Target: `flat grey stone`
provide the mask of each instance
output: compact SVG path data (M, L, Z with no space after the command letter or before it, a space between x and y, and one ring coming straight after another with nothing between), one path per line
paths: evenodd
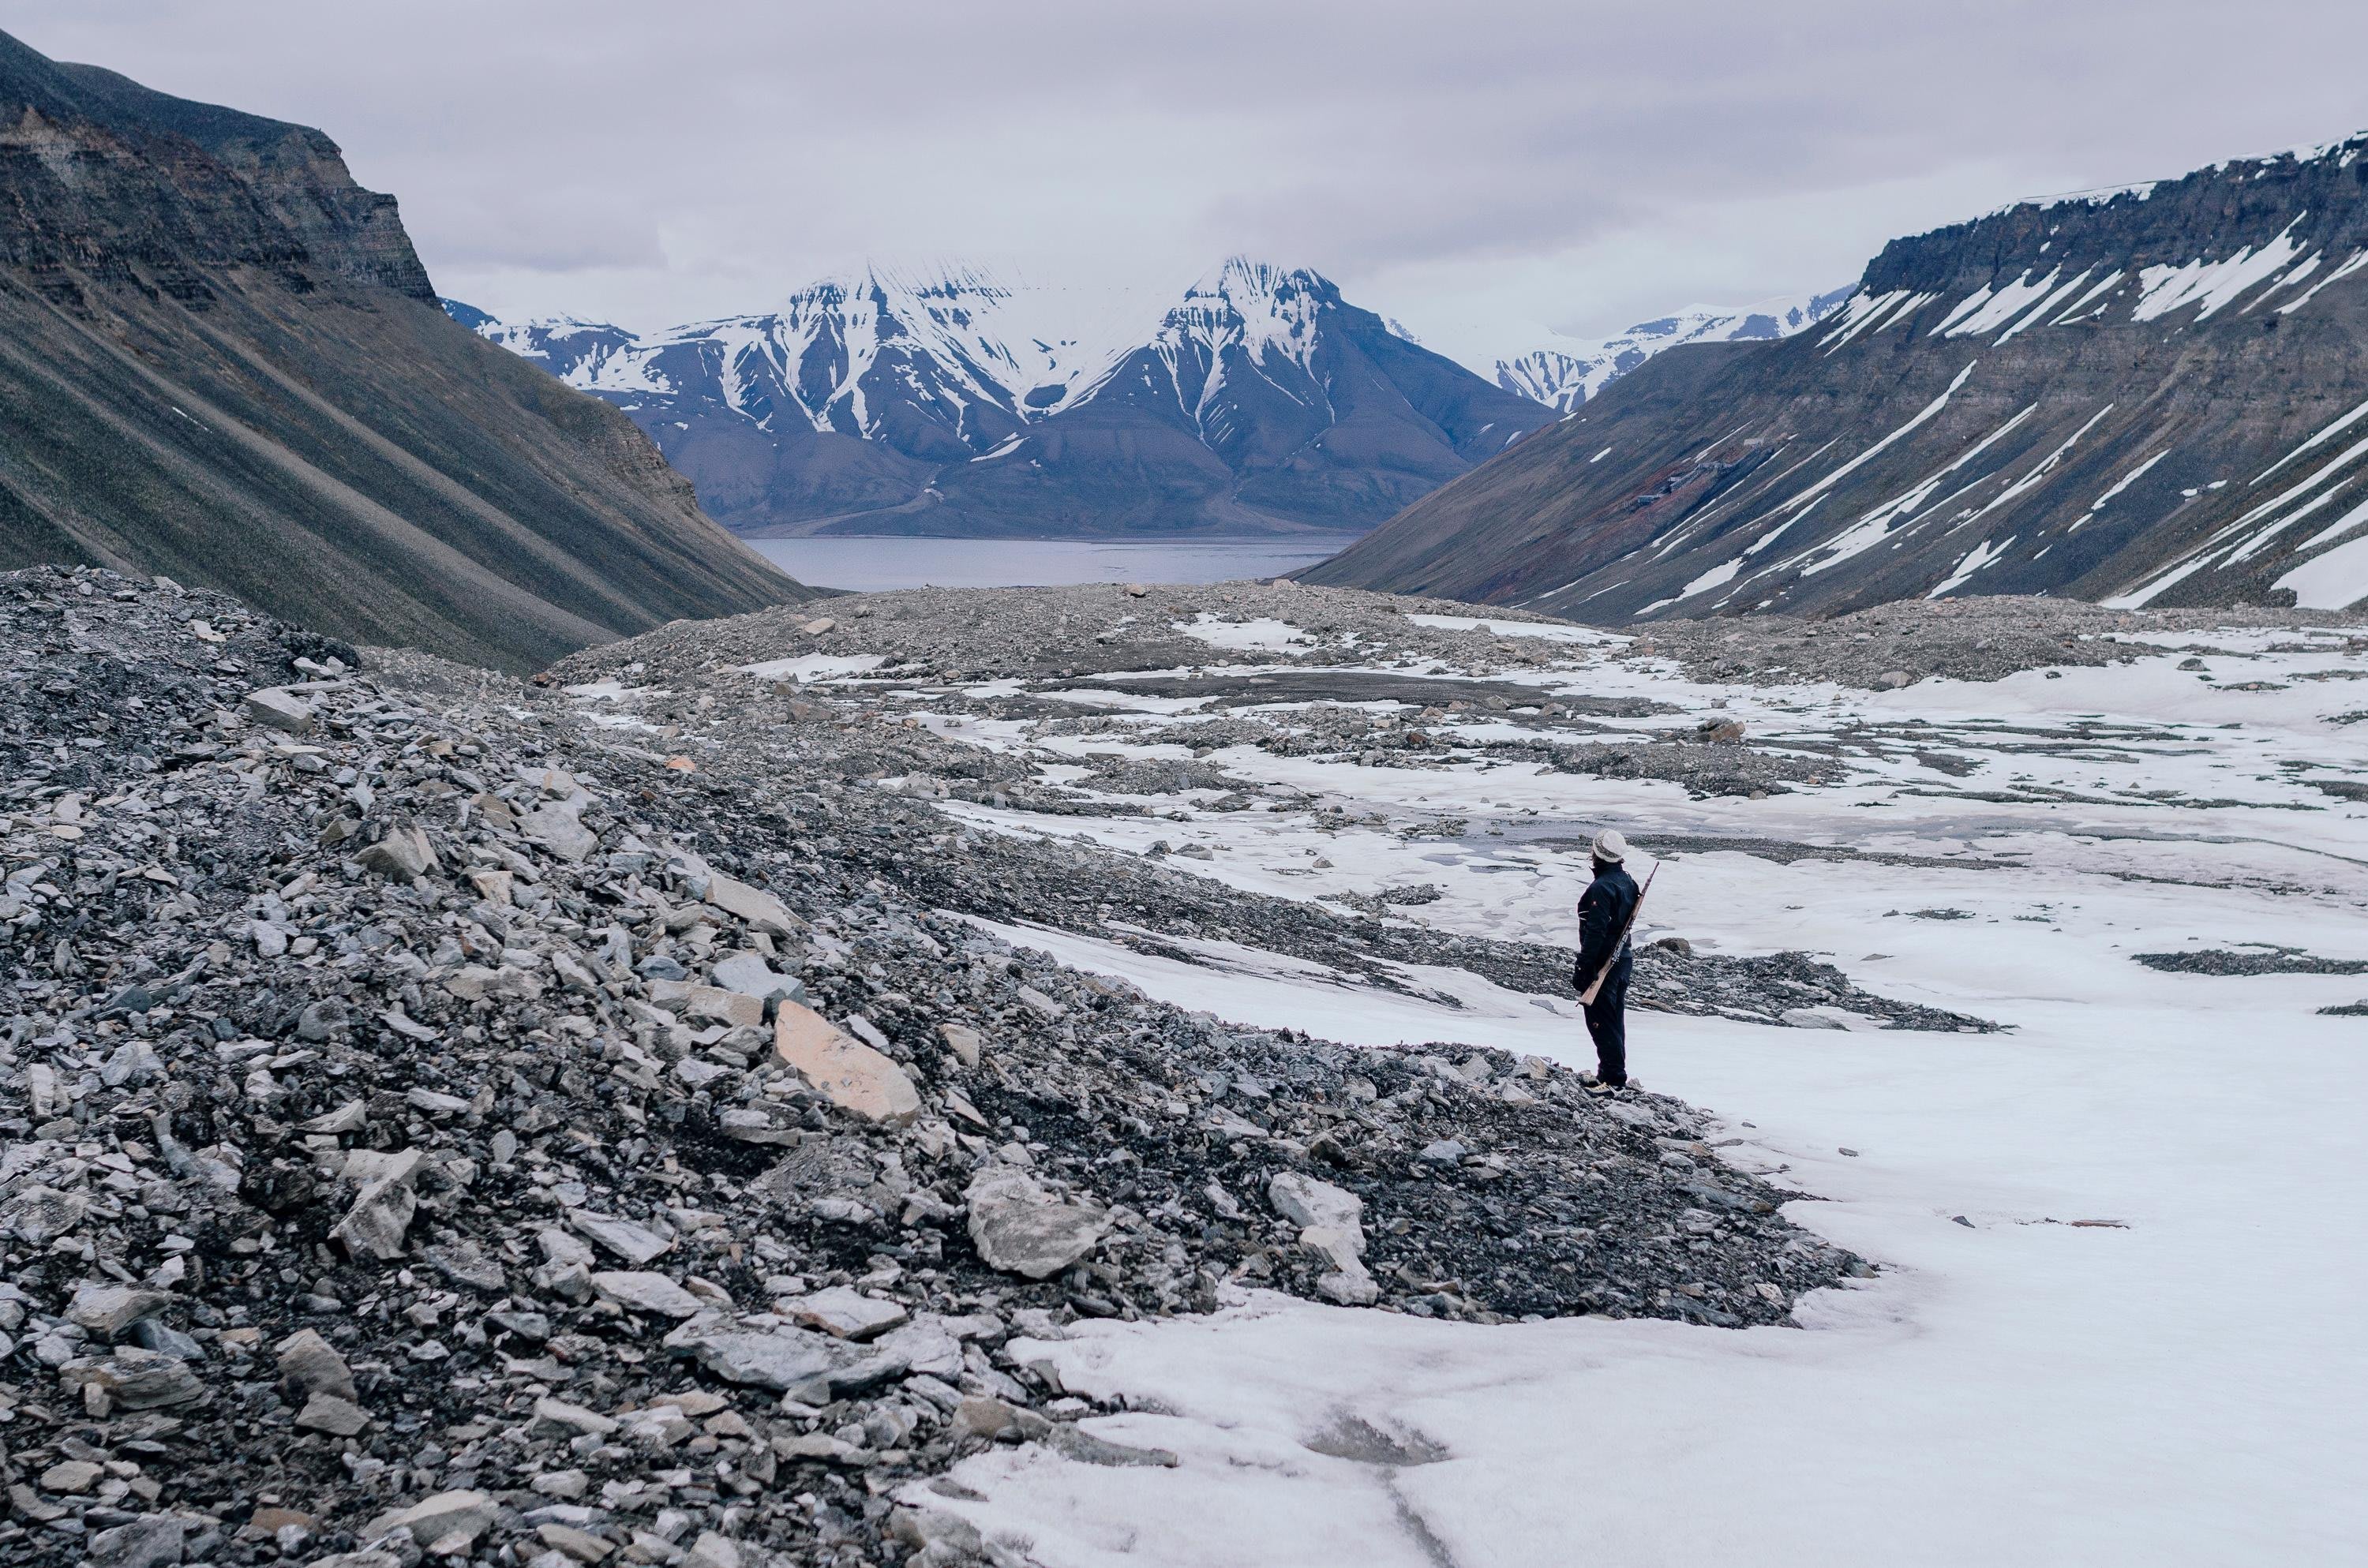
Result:
M249 721L292 734L308 734L315 725L315 710L310 702L283 687L268 687L248 692L243 699L243 710Z
M91 1537L85 1562L87 1568L168 1568L184 1561L187 1523L178 1517L145 1514L133 1521L105 1529Z
M314 1392L295 1417L294 1425L300 1428L341 1437L358 1436L372 1424L372 1418L368 1412L350 1401L327 1392Z
M372 1540L398 1528L410 1528L415 1541L425 1547L457 1535L472 1541L493 1524L499 1510L486 1494L472 1490L456 1490L435 1494L416 1505L380 1515L364 1527L363 1535Z
M1326 1227L1350 1232L1361 1232L1362 1199L1340 1187L1294 1172L1285 1171L1275 1174L1269 1182L1269 1199L1279 1214L1304 1227Z
M97 1386L108 1394L115 1405L131 1411L174 1405L198 1400L206 1392L203 1385L181 1360L129 1346L119 1349L112 1357L68 1361L59 1371L61 1384L74 1389Z
M393 1260L404 1255L406 1233L418 1207L413 1185L424 1158L417 1151L406 1150L394 1156L379 1175L365 1183L346 1216L329 1233L354 1256Z
M729 954L711 966L711 981L714 986L765 1001L786 999L803 1001L805 993L800 980L778 971L762 953L745 950Z
M826 1403L842 1393L882 1381L902 1371L894 1358L814 1330L783 1328L768 1331L677 1332L667 1338L667 1346L695 1358L705 1369L729 1381L783 1392L813 1403Z
M591 1285L602 1297L632 1311L680 1319L693 1316L702 1309L702 1303L681 1286L663 1274L652 1272L612 1271L591 1274Z
M601 1247L632 1264L645 1264L669 1251L674 1244L647 1227L624 1219L577 1210L568 1212L569 1223Z
M400 881L410 882L438 865L438 858L423 829L416 824L404 824L391 829L380 841L362 849L354 858L363 868Z
M713 873L704 901L712 907L738 918L756 928L780 937L793 935L798 924L776 896L721 873Z

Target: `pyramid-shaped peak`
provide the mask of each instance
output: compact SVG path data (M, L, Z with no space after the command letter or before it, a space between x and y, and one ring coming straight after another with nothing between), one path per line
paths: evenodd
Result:
M1238 254L1229 257L1201 278L1189 292L1191 297L1219 297L1238 306L1299 293L1311 293L1322 298L1338 298L1338 288L1320 273L1310 267L1289 266Z

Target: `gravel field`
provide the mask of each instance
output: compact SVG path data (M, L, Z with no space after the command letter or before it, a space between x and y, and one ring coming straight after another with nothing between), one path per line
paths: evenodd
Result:
M1736 1325L1782 1321L1798 1294L1867 1267L1777 1216L1783 1194L1722 1163L1688 1107L1644 1093L1600 1100L1547 1061L1446 1045L1363 1051L1179 1010L985 933L965 915L1086 918L1085 892L1159 929L1227 930L1380 976L1397 956L1453 950L1515 984L1552 988L1566 954L1442 937L1328 906L1207 900L1207 883L1145 860L965 830L908 794L920 779L1023 790L1027 773L866 703L784 697L748 676L700 682L686 628L632 653L680 651L686 688L623 725L598 703L410 653L359 653L199 594L88 571L0 578L0 769L1 981L0 1388L11 1511L0 1556L28 1562L842 1562L1012 1557L906 1491L994 1443L1040 1443L1093 1465L1172 1463L1075 1426L1098 1409L1013 1348L1076 1320L1202 1312L1245 1285L1474 1323L1595 1312ZM1754 973L1668 950L1648 960L1646 990L1676 1006L1713 1006ZM1803 999L1854 999L1835 973L1792 965Z

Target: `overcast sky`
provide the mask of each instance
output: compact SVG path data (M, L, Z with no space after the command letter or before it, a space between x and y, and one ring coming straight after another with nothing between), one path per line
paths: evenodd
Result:
M438 288L507 316L564 312L643 328L762 309L808 279L864 262L976 258L1046 284L1178 289L1231 252L1315 267L1440 350L1481 363L1553 332L1595 337L1691 302L1738 303L1850 282L1881 242L2027 196L2118 183L2368 129L2368 6L2356 0L1719 0L1475 6L1395 0L865 0L825 6L751 0L415 0L375 6L304 0L17 0L0 25L53 57L105 64L161 89L322 127L339 142L361 182L393 193Z

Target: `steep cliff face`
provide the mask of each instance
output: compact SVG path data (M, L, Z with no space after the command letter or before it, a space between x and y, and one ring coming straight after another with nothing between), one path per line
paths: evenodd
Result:
M0 258L37 275L126 282L143 273L170 281L189 299L209 297L208 272L231 266L260 268L302 290L330 278L366 283L432 302L435 292L398 219L395 199L357 186L333 141L315 130L168 97L97 67L54 62L0 33L0 174L8 194L6 219L0 226Z
M2320 150L2217 165L2174 181L2030 204L1890 245L1871 263L1849 304L1808 333L1764 347L1671 349L1558 426L1423 501L1311 575L1315 580L1510 602L1603 620L1763 608L1839 610L1906 597L2048 592L2135 605L2278 601L2339 607L2368 596L2368 137Z
M163 96L95 67L57 64L0 33L0 568L55 560L168 574L356 640L415 644L508 667L538 666L569 650L683 617L731 613L803 594L701 516L689 488L628 419L493 348L445 317L391 199L355 185L336 145L317 131Z

